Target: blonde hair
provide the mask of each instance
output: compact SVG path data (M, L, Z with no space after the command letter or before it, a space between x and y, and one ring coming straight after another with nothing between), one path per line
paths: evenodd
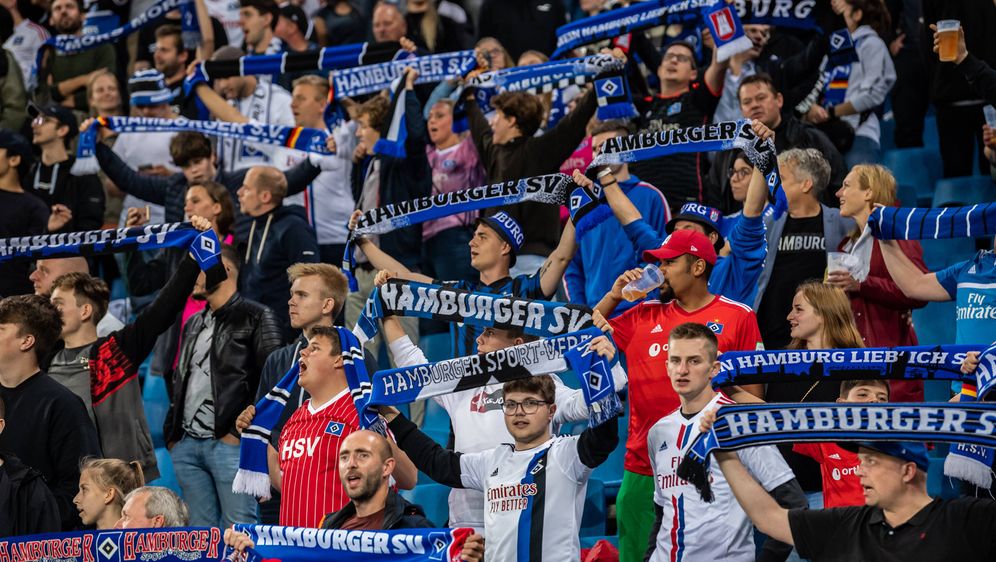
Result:
M861 336L856 326L848 297L842 289L813 280L804 282L798 286L795 294L802 293L804 298L813 308L815 313L821 318L823 323L822 332L824 346L829 349L842 348L860 348L865 346ZM807 341L797 338L793 338L787 349L805 349Z
M93 92L96 82L103 77L108 77L112 79L119 94L119 103L117 109L119 113L123 110L123 102L121 96L121 89L120 84L116 76L107 69L101 68L96 71L87 81L86 86L86 97L88 105L93 96ZM98 115L96 109L91 107L90 112L90 117L97 117Z
M857 179L858 187L863 191L871 190L872 194L871 205L879 204L885 206L891 206L895 204L897 189L895 177L886 167L878 164L858 164L853 167L851 172ZM856 229L849 235L854 239L858 238L862 232Z
M80 473L88 472L91 479L97 486L103 489L109 489L115 491L113 503L118 509L123 507L127 495L132 491L144 485L144 473L140 463L136 461L126 462L119 459L109 459L87 458L82 461L80 467Z
M322 297L334 299L334 307L332 313L334 319L344 307L348 290L348 281L346 277L338 267L325 263L297 263L290 266L287 270L288 278L291 283L302 277L315 276L319 277L324 287Z
M292 89L304 85L312 86L316 89L317 95L317 99L324 102L327 98L329 93L330 87L328 80L316 75L306 75L295 79L292 83Z

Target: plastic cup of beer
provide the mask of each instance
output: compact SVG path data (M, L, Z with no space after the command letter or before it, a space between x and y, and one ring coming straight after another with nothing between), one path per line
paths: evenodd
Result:
M622 289L622 295L624 299L631 302L645 298L647 294L661 285L664 280L663 272L654 264L649 264L644 267L643 273L640 278L629 283Z
M850 254L843 252L827 252L827 267L828 273L842 272L846 273L850 272L848 265Z
M939 42L939 60L943 62L950 62L955 61L957 57L958 43L960 24L960 20L939 20L936 25Z

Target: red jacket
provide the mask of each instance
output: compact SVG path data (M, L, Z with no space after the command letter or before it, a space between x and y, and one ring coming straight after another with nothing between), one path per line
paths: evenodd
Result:
M873 242L868 278L861 283L858 291L849 293L851 305L858 330L866 347L918 346L917 337L913 328L911 310L924 307L925 302L908 298L894 282L886 267L880 248L880 243L876 238ZM890 402L923 402L923 381L890 381ZM898 241L899 246L909 259L923 272L928 271L923 259L923 250L917 241ZM849 239L845 239L840 245L841 252Z

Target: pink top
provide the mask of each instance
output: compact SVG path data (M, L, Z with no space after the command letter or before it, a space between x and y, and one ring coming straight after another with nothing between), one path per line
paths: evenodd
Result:
M473 143L468 135L458 144L447 149L439 150L431 146L427 146L427 157L432 171L433 195L448 193L482 185L486 182L485 173ZM477 212L466 212L423 223L423 240L427 240L443 230L455 227L472 225L478 214Z
M182 336L183 328L190 317L204 309L206 305L206 301L202 300L195 300L191 295L187 300L181 316L180 331L180 336ZM173 369L177 367L180 351L180 346L178 342L177 351L172 364ZM232 235L228 235L222 243L231 245L234 239Z

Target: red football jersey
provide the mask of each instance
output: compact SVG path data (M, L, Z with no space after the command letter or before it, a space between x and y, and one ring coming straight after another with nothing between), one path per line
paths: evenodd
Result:
M313 410L310 399L300 406L288 420L280 435L278 452L280 468L282 472L282 485L279 524L287 526L317 527L324 516L340 509L349 501L338 473L338 453L342 439L360 428L357 410L347 389L317 410Z
M859 461L856 453L843 449L834 443L798 443L793 445L793 450L797 453L811 457L820 464L824 499L824 508L859 506L866 505L862 486L856 472Z
M690 312L684 310L674 301L663 304L656 300L646 301L611 320L614 341L626 356L629 382L630 417L624 467L628 471L649 476L653 474L646 445L648 430L660 419L681 405L667 375L668 339L672 328L687 322L695 322L708 326L717 336L719 353L727 351L752 351L763 348L755 314L750 307L717 295L713 301L698 310Z

